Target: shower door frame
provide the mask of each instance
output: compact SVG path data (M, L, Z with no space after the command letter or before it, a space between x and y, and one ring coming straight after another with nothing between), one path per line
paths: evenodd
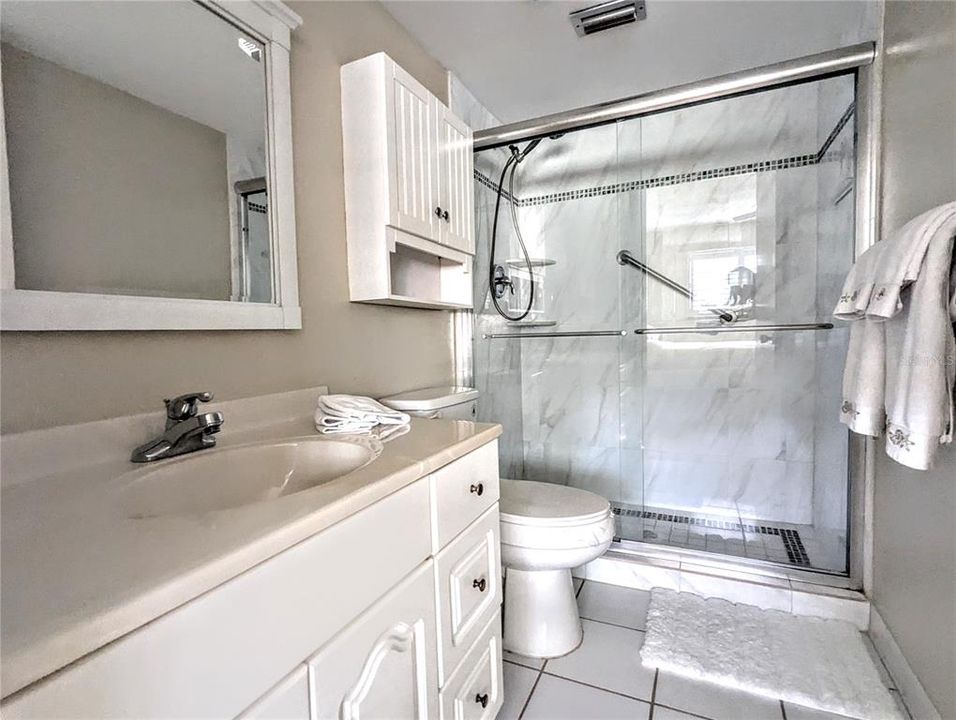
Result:
M567 132L780 87L813 82L840 75L853 74L855 81L855 107L854 120L856 159L854 180L855 218L855 258L878 240L880 127L881 121L881 52L876 43L865 43L827 52L613 102L475 132L475 151L546 136L558 131ZM699 565L738 568L754 575L784 576L794 580L869 592L872 575L872 521L874 465L877 441L848 431L847 574L803 568L791 565L639 541L616 541L611 548L619 554L693 562ZM474 321L472 311L454 311L451 321L456 385L473 386Z

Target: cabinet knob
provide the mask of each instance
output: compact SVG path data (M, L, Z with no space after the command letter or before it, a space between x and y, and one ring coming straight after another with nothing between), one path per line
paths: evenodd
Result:
M435 215L440 218L444 217L443 216L443 212L442 208L439 206L435 208Z
M483 484L479 482L480 483L470 485L470 493L479 495L480 497L483 493Z
M441 215L441 216L446 222L450 222L450 215L449 211L445 210L444 210Z
M482 694L480 693L475 695L475 702L481 705L482 708L485 708L487 706L489 699L489 695L486 693Z
M472 587L478 589L482 594L486 588L486 580L483 576L482 578L473 580Z

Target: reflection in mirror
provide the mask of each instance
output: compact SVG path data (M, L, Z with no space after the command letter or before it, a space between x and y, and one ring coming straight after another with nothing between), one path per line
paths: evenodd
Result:
M16 284L17 289L275 303L275 267L270 218L266 138L266 54L260 41L194 2L26 2L4 3L0 55L8 157Z

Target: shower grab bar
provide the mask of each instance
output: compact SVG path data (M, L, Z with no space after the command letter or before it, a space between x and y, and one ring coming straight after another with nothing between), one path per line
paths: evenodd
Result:
M627 249L623 249L617 253L617 260L620 265L629 265L637 269L688 299L693 301L693 293L687 288L670 278L655 270L636 258ZM731 323L736 320L736 316L725 310L714 308L706 309L719 317L722 322Z
M651 328L638 328L633 331L636 335L666 334L706 334L751 332L830 330L835 326L831 323L796 323L792 324L773 324L724 326L694 326ZM544 332L530 333L490 333L482 334L482 339L548 338L596 337L594 336L622 337L628 335L628 330L596 330L594 331Z
M835 326L831 323L797 323L793 324L770 324L723 326L704 327L698 326L668 327L662 328L635 328L634 333L639 335L662 334L683 334L687 333L708 334L759 331L791 331L830 330Z
M529 338L560 338L583 337L614 336L621 337L629 335L627 330L593 330L591 331L568 331L525 333L490 333L481 335L483 339Z

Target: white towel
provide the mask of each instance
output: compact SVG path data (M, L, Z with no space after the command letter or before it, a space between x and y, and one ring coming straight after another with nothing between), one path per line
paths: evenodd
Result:
M407 425L410 419L408 415L385 406L373 399L368 397L338 394L320 396L318 400L318 407L330 416L365 421L371 421L377 424Z
M407 414L395 411L379 403L372 398L339 394L319 396L314 418L317 430L324 434L368 434L379 425L397 428L408 425L410 418Z
M953 249L956 230L956 203L948 203L917 217L887 239L862 254L848 276L834 316L852 322L845 373L841 421L856 432L877 437L886 428L886 452L894 460L914 469L929 469L940 444L951 442L953 429L953 385L956 380L956 343L952 324L956 316L956 273L953 269Z

